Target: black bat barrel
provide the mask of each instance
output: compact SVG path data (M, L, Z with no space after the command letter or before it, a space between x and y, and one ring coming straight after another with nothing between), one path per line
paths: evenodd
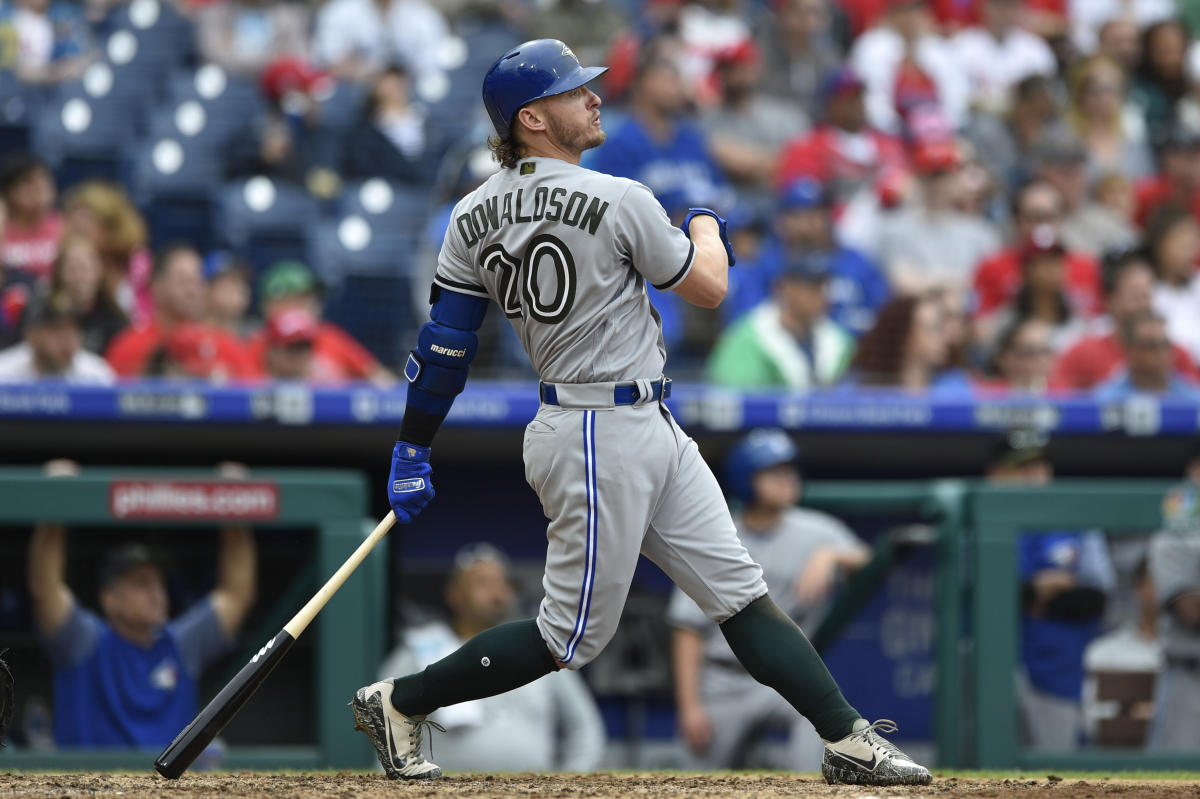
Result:
M267 643L179 734L159 755L154 765L159 774L168 779L176 779L188 768L253 695L296 641L286 630L281 630Z

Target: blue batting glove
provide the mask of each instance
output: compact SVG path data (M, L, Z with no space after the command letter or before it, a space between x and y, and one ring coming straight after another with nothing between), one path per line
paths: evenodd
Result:
M430 448L398 441L394 447L388 484L388 499L399 523L410 523L433 498L435 493L431 481Z
M728 261L730 268L736 264L736 260L728 234L727 227L727 221L714 210L701 207L688 208L688 213L681 225L683 232L691 239L690 224L693 218L699 215L705 215L713 217L718 223L720 236L728 257Z

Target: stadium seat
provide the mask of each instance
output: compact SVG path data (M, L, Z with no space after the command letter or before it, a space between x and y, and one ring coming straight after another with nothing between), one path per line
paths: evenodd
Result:
M175 9L172 3L161 0L132 0L127 4L118 6L106 20L111 31L131 31L144 42L144 55L162 70L192 61L195 51L195 34L192 23Z
M387 235L415 241L426 227L430 214L429 193L425 188L406 186L378 178L373 178L364 181L349 183L345 186L338 200L338 210L341 216L360 215L371 225L372 229L382 231Z
M347 274L335 285L330 288L326 300L325 315L327 319L341 326L368 349L384 364L394 370L398 370L411 347L417 324L412 311L411 286L408 274Z
M49 102L39 114L31 135L32 149L52 166L62 187L91 178L117 180L120 175L120 158L123 147L136 136L135 123L127 110L99 99L77 96L68 93Z
M300 187L277 182L261 175L227 184L216 191L215 231L218 242L251 262L260 271L281 259L306 259L308 252L308 234L317 216L317 203L307 191Z
M26 84L17 81L12 72L7 70L0 70L0 152L4 153L26 151L30 149L31 129L49 95L49 90L45 87Z
M212 108L197 100L186 100L176 103L165 103L151 110L147 123L147 137L154 142L161 138L178 138L190 149L206 155L214 162L214 169L218 175L221 169L221 149L234 133L227 122L216 118ZM238 124L244 124L244 120L238 120Z
M363 86L346 81L337 81L329 96L320 99L321 123L334 130L343 131L354 125L360 119L367 92Z
M166 97L171 102L182 102L186 100L197 100L205 103L228 104L232 107L252 106L256 110L265 103L257 85L251 81L229 74L216 64L206 64L195 69L187 68L174 70L167 78Z
M386 225L374 225L363 215L349 214L339 218L321 220L314 228L310 241L310 262L326 284L333 285L347 274L408 274L418 243L416 239L398 231L388 229Z
M219 164L213 152L205 150L179 137L159 137L140 142L132 148L130 188L135 203L143 210L150 231L152 247L176 241L186 241L205 251L214 247L212 193L219 185Z

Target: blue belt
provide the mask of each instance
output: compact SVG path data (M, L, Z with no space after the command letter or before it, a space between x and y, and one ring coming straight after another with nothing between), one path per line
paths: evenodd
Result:
M616 385L613 390L614 405L633 405L640 400L638 388L636 384L629 383ZM651 398L647 401L658 401L668 399L671 395L671 378L664 378L651 382ZM539 383L539 391L541 402L550 405L559 405L555 384Z

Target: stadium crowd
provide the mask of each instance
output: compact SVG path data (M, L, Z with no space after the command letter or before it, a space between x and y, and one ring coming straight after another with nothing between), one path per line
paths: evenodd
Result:
M696 204L727 212L738 257L728 297L717 314L692 310L674 296L648 289L662 317L673 373L740 387L854 390L876 386L947 395L1074 391L1196 397L1200 345L1200 43L1200 8L1172 0L774 0L485 2L481 0L331 0L324 4L261 0L6 0L0 4L0 198L1 380L53 377L102 382L145 375L216 380L369 380L387 386L422 315L429 278L452 202L496 168L481 147L488 128L478 96L479 77L504 46L535 36L562 37L586 61L611 65L600 86L609 139L583 165L646 183L673 216ZM509 326L494 313L476 374L528 375Z

